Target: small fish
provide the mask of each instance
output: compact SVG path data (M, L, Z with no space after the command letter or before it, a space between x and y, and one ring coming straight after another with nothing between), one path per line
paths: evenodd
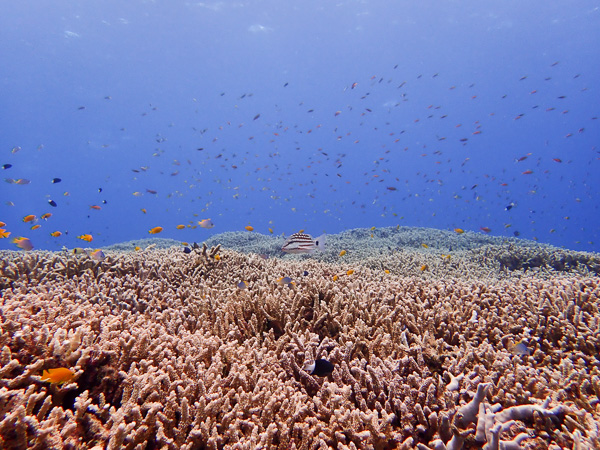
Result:
M508 211L512 209L515 205L512 201L510 204L505 207L505 210Z
M37 225L34 225L29 229L34 230L41 228L41 225L39 224L35 224Z
M338 275L334 275L332 279L334 280L332 281L337 281L339 279Z
M75 248L73 248L72 252L74 255L87 254L86 252L83 248L77 247Z
M214 257L215 260L217 261L221 260L221 256L219 254L215 254Z
M455 228L454 231L458 234L463 234L464 232L464 230L460 228Z
M283 252L295 254L312 253L317 250L324 251L325 247L325 234L313 239L310 235L302 233L295 233L290 236L284 244L281 249Z
M11 168L13 166L10 164L5 164L0 167L4 170Z
M523 170L522 175L528 175L533 173L533 171L531 170L527 170L525 171L524 172Z
M386 270L385 268L384 273L389 274L390 274L390 272L387 268Z
M12 148L11 153L15 154L15 153L19 152L22 148L20 146L16 146Z
M51 183L59 183L63 180L60 178L53 178L51 181Z
M97 205L90 205L90 209L97 210L101 210L101 207Z
M147 210L145 208L141 208L141 213L142 211L145 215L147 212Z
M428 265L426 264L425 264L420 267L420 271L423 272L427 270L428 269Z
M304 272L303 270L303 276L308 276L309 274L309 272L305 270Z
M73 380L75 373L68 368L60 367L62 368L55 368L51 369L43 370L41 378L42 381L46 381L51 383L60 384L67 383Z
M345 273L349 276L353 274L354 272L355 271L351 269L349 270Z
M330 375L334 369L334 365L330 362L324 359L318 359L313 363L304 365L304 369L312 375L323 377Z
M562 160L559 158L553 158L553 162L554 161L558 163L562 163Z
M426 244L424 243L421 244L422 247L427 249L428 248L430 247Z
M10 236L11 232L7 231L6 229L0 228L0 238L8 238Z
M46 213L42 215L41 218L42 219L46 220L52 216L52 214L50 213Z
M91 242L93 240L93 236L90 234L82 234L84 235L77 236L77 238L83 240L87 242Z
M291 288L294 284L291 278L286 276L287 277L281 277L277 280L277 284L281 286L286 285Z
M347 253L346 250L342 250L339 255L341 257L345 255Z
M139 197L143 195L143 193L137 191L132 194L133 195L137 197Z
M272 228L268 228L269 233L271 234L275 233L274 232Z
M214 224L210 218L208 219L203 219L203 220L198 222L198 225L202 228L209 229L214 227Z
M159 226L158 226L148 230L149 234L157 234L161 232L162 232L163 228Z
M97 261L101 261L105 259L105 255L101 249L96 249L96 250L89 252L88 255L91 258Z
M18 179L14 181L14 184L23 185L27 185L31 183L31 181L27 179Z
M480 230L486 233L490 233L492 230L488 227L480 227Z
M188 247L184 247L183 250L184 253L187 254L191 253L192 250Z
M242 290L244 290L248 288L248 283L245 281L240 281L237 285L238 288Z
M32 222L38 219L37 218L35 215L31 214L29 215L28 215L23 218L23 222L28 223L28 222Z
M57 207L57 203L54 201L50 199L48 201L49 205L53 207Z
M529 356L532 354L532 350L529 348L527 346L524 342L521 342L517 344L510 344L509 347L509 351L514 355L525 356Z
M50 235L53 237L60 237L62 234L62 232L58 231L55 231L50 233Z
M181 224L179 225L178 226L177 224L176 229L180 230L185 228L185 225Z
M34 248L32 243L28 238L20 237L16 237L18 238L14 238L12 242L18 247L26 251L30 251Z
M245 225L245 229L248 231L252 231L255 229L250 225L246 226Z

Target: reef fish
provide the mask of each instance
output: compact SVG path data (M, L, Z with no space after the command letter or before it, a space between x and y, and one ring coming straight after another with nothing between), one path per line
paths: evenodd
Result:
M295 254L312 253L316 250L324 251L325 247L325 234L313 239L310 235L302 233L296 233L291 235L281 248L283 252Z
M29 238L22 237L18 237L13 239L13 243L17 245L17 247L18 247L26 251L30 251L34 248L32 243Z
M312 375L320 376L323 377L331 374L334 369L334 365L330 362L324 359L317 359L314 363L305 365L304 368L307 371Z
M43 370L41 380L59 384L70 382L74 378L75 374L73 371L68 368L61 367L51 369Z

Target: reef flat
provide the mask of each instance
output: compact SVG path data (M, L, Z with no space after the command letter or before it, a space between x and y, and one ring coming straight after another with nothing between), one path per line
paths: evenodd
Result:
M598 255L479 235L480 242L452 234L428 235L427 229L353 230L328 238L326 251L309 255L276 256L283 239L248 232L213 236L204 247L185 254L176 240L160 249L155 240L143 242L139 251L105 248L102 262L66 252L3 252L0 264L0 448L182 448L372 448L376 449L545 448L600 448L599 298ZM61 367L69 368L74 376L62 384L44 381L42 370ZM317 360L331 361L334 371L319 377L306 367Z

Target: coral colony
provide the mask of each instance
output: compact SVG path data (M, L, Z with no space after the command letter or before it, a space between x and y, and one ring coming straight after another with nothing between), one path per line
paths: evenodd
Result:
M246 241L234 234L217 236L223 247L197 244L164 248L156 240L134 243L138 251L103 248L104 259L95 259L87 252L2 252L0 276L0 448L161 449L417 449L421 450L496 449L600 449L598 404L600 396L598 255L540 246L491 241L449 249L455 236L427 240L427 233L404 230L380 232L385 246L395 240L395 247L385 252L364 243L371 231L357 230L328 238L327 247L313 255L298 254L270 257L281 249L282 239Z

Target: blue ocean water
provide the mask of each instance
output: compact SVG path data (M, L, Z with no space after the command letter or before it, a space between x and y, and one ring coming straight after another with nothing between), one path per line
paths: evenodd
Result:
M0 108L2 120L0 139L1 191L0 218L11 237L0 240L0 248L17 248L11 238L28 237L37 249L102 245L150 236L148 231L159 225L164 230L157 236L199 242L216 233L252 227L260 233L289 234L302 229L314 235L358 227L405 225L468 230L502 236L515 236L579 250L599 251L600 99L599 83L600 1L456 2L420 1L216 1L35 1L3 2L0 18ZM215 224L213 229L197 228L197 222L210 217ZM85 234L94 236L89 244L76 237ZM30 213L38 218L33 222L22 221Z

